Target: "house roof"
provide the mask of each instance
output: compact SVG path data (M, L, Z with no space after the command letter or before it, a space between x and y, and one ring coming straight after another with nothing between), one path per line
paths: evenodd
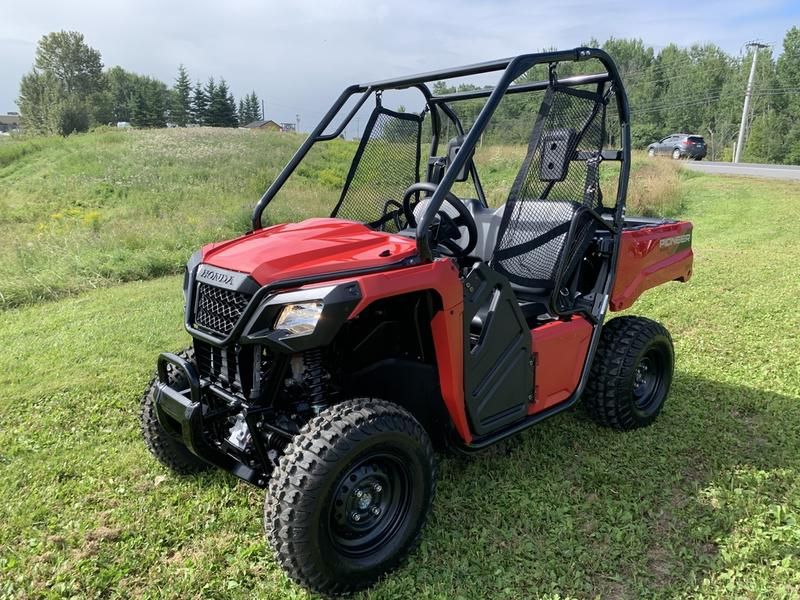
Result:
M280 125L274 121L270 120L257 120L259 121L254 121L244 126L244 127L249 128L257 128L272 124L277 127L280 127Z

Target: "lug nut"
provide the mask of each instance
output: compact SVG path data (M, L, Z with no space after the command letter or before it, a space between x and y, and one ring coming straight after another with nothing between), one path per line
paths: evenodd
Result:
M362 498L364 493L361 489L356 489L354 493L357 498Z
M356 522L358 522L362 519L361 518L360 514L354 511L354 512L351 513L351 519Z
M374 484L373 488L376 493L380 493L382 491L382 487L379 483L375 483L377 484Z
M371 511L374 516L378 516L380 513L381 512L379 508L377 507L373 507L371 510Z

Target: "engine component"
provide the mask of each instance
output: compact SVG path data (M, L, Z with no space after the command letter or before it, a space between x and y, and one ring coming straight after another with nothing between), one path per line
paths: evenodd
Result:
M244 452L251 441L251 437L248 425L245 420L245 416L244 412L239 412L234 418L234 425L229 429L229 434L226 440L229 444L240 451Z

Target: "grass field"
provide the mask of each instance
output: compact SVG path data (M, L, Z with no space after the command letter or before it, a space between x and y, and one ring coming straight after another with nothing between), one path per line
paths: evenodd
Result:
M678 363L672 394L658 423L644 431L622 434L596 427L578 411L556 417L511 441L469 460L442 458L439 491L422 546L403 568L360 598L800 598L800 280L800 255L794 225L800 184L696 176L681 181L685 215L695 223L695 277L687 284L671 284L647 293L634 311L662 321L674 335ZM88 291L63 300L5 309L0 327L0 584L0 598L306 598L308 594L287 581L271 559L261 530L262 493L218 471L196 478L177 478L159 467L144 448L137 427L138 400L159 351L184 347L189 340L182 329L180 279L170 276ZM4 191L3 229L19 232L27 213L13 204L18 192ZM34 186L22 173L41 164L14 159L0 182ZM237 222L233 208L227 224L208 225L204 236L226 235ZM196 215L208 211L214 192L201 195ZM49 212L62 203L55 197L42 199ZM132 210L121 203L96 210ZM144 213L148 224L169 220ZM27 156L55 152L46 146Z

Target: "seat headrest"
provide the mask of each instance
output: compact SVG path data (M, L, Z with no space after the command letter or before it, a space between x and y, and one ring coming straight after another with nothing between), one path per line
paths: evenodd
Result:
M539 179L544 182L556 182L563 181L567 176L569 164L573 157L577 143L577 131L573 128L556 128L544 132L542 139L542 148Z

